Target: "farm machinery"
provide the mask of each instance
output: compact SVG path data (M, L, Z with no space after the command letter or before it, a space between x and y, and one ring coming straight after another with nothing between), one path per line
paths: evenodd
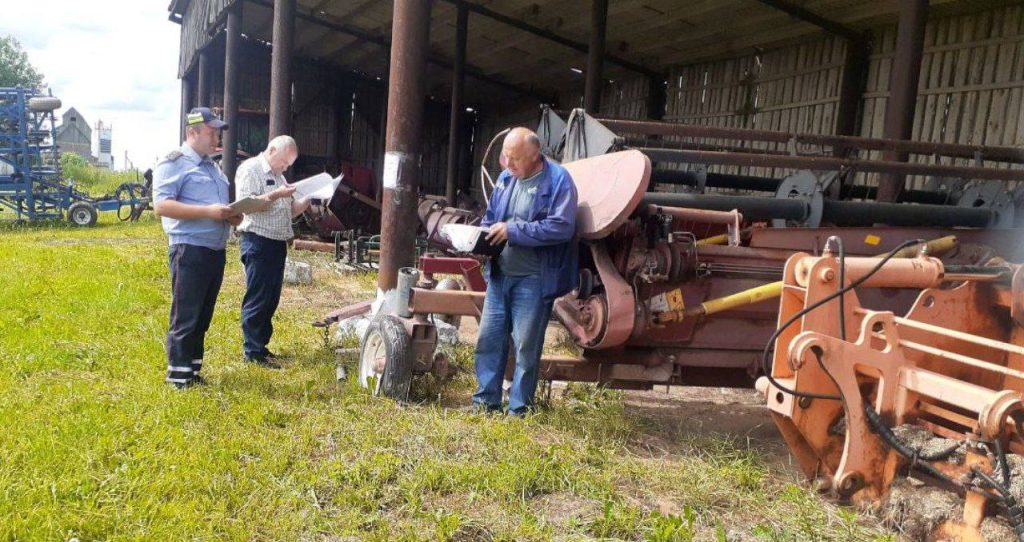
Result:
M1024 536L1023 488L1024 462L1016 454L1024 452L1024 287L1021 189L1008 191L1006 181L1024 181L1024 152L1014 149L593 119L578 110L569 117L564 135L548 146L572 175L579 194L580 279L576 291L555 301L554 316L581 350L578 357L543 357L540 370L543 379L590 382L622 389L648 389L659 384L754 387L765 396L769 411L805 474L838 499L872 506L884 502L899 474L910 470L929 483L961 493L963 509L929 530L928 536L982 540L983 522L1001 511L1015 537ZM401 269L393 302L377 310L365 335L360 360L360 381L381 393L403 399L415 374L448 372L447 359L436 349L438 317L480 316L484 295L481 261L469 256L429 255L420 259L419 269ZM871 201L873 187L852 180L869 173L923 176L922 186L904 192L896 204ZM891 163L871 157L881 149L946 159ZM370 309L370 302L339 310L318 323L322 326ZM775 178L774 171L795 171Z
M54 111L62 106L59 99L32 89L14 88L0 88L0 207L5 207L14 212L18 220L60 219L66 217L70 222L84 227L96 223L98 211L118 211L119 216L123 207L129 209L121 220L137 220L149 204L149 185L140 183L122 183L113 194L95 198L75 188L73 184L61 182L59 151L56 142L56 124Z

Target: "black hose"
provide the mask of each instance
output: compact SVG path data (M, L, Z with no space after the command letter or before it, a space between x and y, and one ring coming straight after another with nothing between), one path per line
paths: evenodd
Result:
M988 485L1001 494L1001 496L986 494L991 498L1000 504L1005 510L1007 518L1010 523L1019 542L1024 542L1024 510L1010 491L1008 487L1008 480L1006 485L1002 484L975 466L971 469L973 474L979 477ZM1002 451L1001 446L997 448L998 453ZM1005 461L1005 456L1003 455L1001 461Z
M921 469L930 475L954 486L963 489L962 485L940 471L927 461L921 462L919 452L899 440L893 431L884 422L879 415L869 403L864 401L864 412L870 427L882 440L887 445L901 455L911 460L911 467Z
M769 339L762 353L761 368L770 383L780 391L798 397L815 399L842 400L840 396L835 395L801 392L787 388L780 383L771 375L770 356L776 341L781 333L798 320L807 314L829 302L858 287L876 273L901 250L906 247L925 242L921 239L914 239L905 241L889 252L870 270L862 277L847 286L842 286L838 291L831 294L796 313L774 331Z
M1011 473L1000 438L996 438L994 441L994 445L1002 478L1002 482L1009 488L1011 481Z

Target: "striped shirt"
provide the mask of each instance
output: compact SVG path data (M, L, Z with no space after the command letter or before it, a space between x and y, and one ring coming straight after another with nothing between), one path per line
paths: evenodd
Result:
M292 227L292 213L291 208L293 196L276 199L268 210L244 215L243 222L237 227L238 231L251 233L274 240L285 241L291 239L294 235ZM273 173L269 163L262 154L246 160L238 168L236 174L237 198L254 197L269 193L282 186L288 185L283 175Z

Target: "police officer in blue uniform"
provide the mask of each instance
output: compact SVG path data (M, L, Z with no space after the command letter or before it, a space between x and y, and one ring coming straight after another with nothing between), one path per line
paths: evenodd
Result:
M210 324L223 277L226 245L230 226L240 223L242 216L233 216L229 205L229 181L210 156L218 145L221 130L229 127L206 107L191 110L186 117L186 141L176 150L167 155L155 168L153 183L154 211L161 217L163 228L169 239L168 251L172 290L172 300L166 346L168 361L166 381L180 389L203 383L200 375L204 351L204 338Z

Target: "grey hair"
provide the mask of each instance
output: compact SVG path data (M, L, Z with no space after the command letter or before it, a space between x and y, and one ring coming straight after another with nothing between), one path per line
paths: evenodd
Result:
M503 146L516 141L516 137L522 140L538 149L541 148L541 143L537 134L528 128L522 126L513 128L505 138Z
M282 151L293 150L297 152L298 150L296 142L293 137L286 135L279 135L270 140L267 146L268 151L272 148Z

